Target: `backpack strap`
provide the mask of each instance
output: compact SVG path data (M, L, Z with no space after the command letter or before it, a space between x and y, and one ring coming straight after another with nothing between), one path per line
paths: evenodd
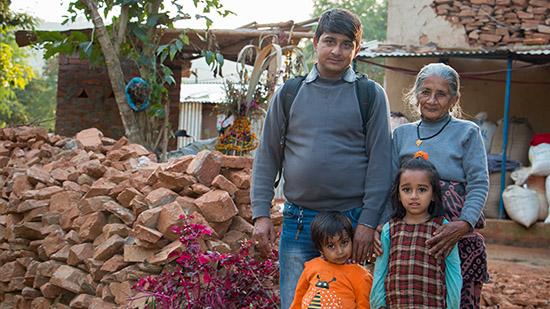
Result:
M282 176L282 169L284 158L284 154L286 143L286 136L288 125L290 110L296 96L303 83L305 76L296 76L296 77L288 79L283 86L281 91L281 95L283 107L284 116L285 116L283 125L281 129L281 136L280 145L282 153L281 158L280 167L278 173L276 181L275 179L274 187L278 186Z
M363 132L366 136L366 126L368 121L372 115L372 110L375 99L376 90L375 89L375 82L371 80L364 74L358 73L355 83L355 87L362 119L362 124Z

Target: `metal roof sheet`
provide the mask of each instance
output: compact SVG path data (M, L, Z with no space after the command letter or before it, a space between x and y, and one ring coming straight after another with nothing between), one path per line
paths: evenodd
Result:
M180 99L181 103L188 103L193 102L205 104L215 104L224 103L226 95L223 83L181 83Z
M410 46L390 44L377 44L370 41L363 45L361 51L357 54L358 59L365 58L410 57L455 57L476 58L499 59L506 59L511 58L530 62L535 61L550 61L550 45L540 46L532 46L512 47L488 49L478 48L444 48L438 47L434 44L423 46Z

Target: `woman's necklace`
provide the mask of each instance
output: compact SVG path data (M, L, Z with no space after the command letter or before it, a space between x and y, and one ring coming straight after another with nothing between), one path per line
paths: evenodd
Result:
M417 128L417 135L418 139L416 142L417 146L420 146L424 140L427 140L432 138L440 134L443 130L450 122L452 118L453 117L449 117L449 119L442 127L438 132L428 137L422 138L420 137L419 128L422 123L422 120L418 123Z

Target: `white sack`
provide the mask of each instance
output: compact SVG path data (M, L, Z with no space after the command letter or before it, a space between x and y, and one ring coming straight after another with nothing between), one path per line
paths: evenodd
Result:
M482 137L486 152L487 152L488 154L491 149L492 144L494 135L497 129L497 125L493 123L486 120L488 116L486 112L480 112L475 116L476 120L475 122L479 126Z
M532 167L532 174L542 176L546 176L550 175L550 144L546 143L542 143L535 146L530 146L528 154Z
M539 204L537 193L536 191L515 185L509 185L504 191L502 195L504 206L511 219L523 225L528 228L538 220Z

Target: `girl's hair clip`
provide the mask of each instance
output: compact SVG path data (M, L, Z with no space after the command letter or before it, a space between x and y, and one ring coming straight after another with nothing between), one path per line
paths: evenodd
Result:
M414 158L421 157L426 160L429 160L429 157L427 153L422 151L417 151L414 156Z

